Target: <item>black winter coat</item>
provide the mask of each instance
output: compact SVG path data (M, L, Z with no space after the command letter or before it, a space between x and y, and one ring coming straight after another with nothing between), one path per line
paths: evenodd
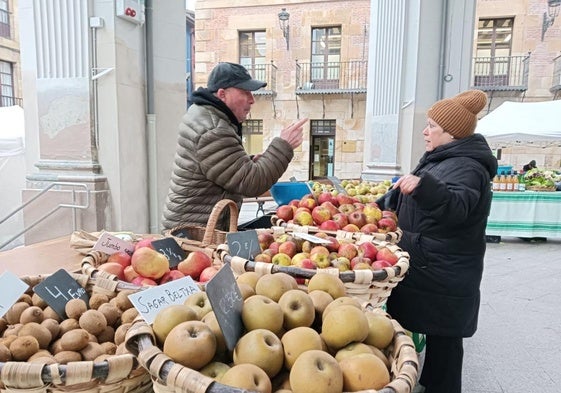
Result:
M414 332L443 336L470 337L476 332L480 300L480 286L483 270L483 264L486 247L485 230L492 197L491 180L497 172L497 162L484 138L478 134L437 147L431 152L426 152L412 173L421 179L416 189L409 195L400 194L396 211L403 234L399 246L410 254L410 268L404 280L394 289L388 300L388 312L406 328Z

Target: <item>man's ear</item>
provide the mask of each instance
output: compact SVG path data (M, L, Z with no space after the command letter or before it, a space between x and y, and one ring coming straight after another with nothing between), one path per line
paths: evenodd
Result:
M225 98L225 89L221 88L216 91L218 92L215 92L216 97L222 100Z

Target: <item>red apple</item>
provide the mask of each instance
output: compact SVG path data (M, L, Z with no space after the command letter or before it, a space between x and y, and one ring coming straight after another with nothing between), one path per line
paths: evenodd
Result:
M378 228L376 224L370 223L368 223L366 224L360 228L360 232L367 234L377 233L378 232Z
M348 232L359 232L360 230L360 228L354 224L347 224L341 229Z
M312 216L313 220L316 225L320 225L325 222L331 219L332 214L331 213L326 207L322 206L316 206L312 211Z
M115 275L120 280L125 280L124 272L124 268L120 263L116 262L107 262L102 264L97 268L97 269L104 272Z
M344 204L352 204L355 202L354 198L351 197L345 194L340 193L338 194L337 194L336 198L340 206Z
M377 260L373 262L372 261L371 268L373 270L378 270L393 266L390 263L384 260Z
M158 285L157 282L152 279L145 277L141 276L137 276L139 277L134 278L131 283L138 286L156 286Z
M159 281L159 284L164 284L171 281L179 279L185 277L185 276L181 271L177 270L171 270L163 275Z
M299 207L304 207L309 209L310 211L314 209L313 208L317 206L317 203L313 196L311 194L307 194L301 198L299 203Z
M338 240L334 237L329 237L325 240L327 240L331 243L325 245L325 247L331 252L335 252L339 250L340 244Z
M339 209L340 212L345 214L348 215L355 211L356 209L356 207L352 204L341 204L338 209Z
M187 257L177 265L177 270L181 271L185 276L190 276L194 280L199 280L200 275L204 269L212 265L212 260L207 254L202 251L193 251L187 255Z
M293 219L294 211L293 207L289 205L282 205L277 208L276 213L277 217L285 221L289 221L289 220Z
M292 200L287 204L290 206L297 207L295 208L299 207L300 200L298 199L294 199Z
M107 262L114 262L118 263L123 266L123 268L130 265L131 263L131 255L126 252L122 251L120 251L113 254L112 254L108 257Z
M371 270L371 265L367 264L369 263L362 262L358 262L360 263L356 263L352 269L353 270Z
M300 263L300 267L306 269L316 269L316 265L314 263L310 258L305 258L307 259L303 259Z
M271 256L271 257L275 255L279 252L279 249L280 243L276 241L272 242L274 243L271 243L268 250L271 250L268 252L265 249L264 253L266 252L268 253L270 252Z
M258 239L260 247L262 251L268 249L271 243L275 240L273 235L267 232L263 232L258 234Z
M359 254L366 258L368 258L373 261L374 260L376 260L376 258L378 251L377 247L372 243L368 242L364 242L359 245L358 244Z
M393 219L396 223L397 225L398 219L398 218L395 212L390 210L383 210L382 213L382 217L385 218L389 218Z
M384 217L379 220L377 224L378 228L378 232L382 233L393 232L397 230L397 225L395 220L391 218L387 217Z
M324 222L319 225L319 229L325 230L328 231L336 231L339 229L340 229L338 225L334 220L331 219Z
M138 250L140 248L144 247L148 247L153 249L152 242L153 241L157 239L151 237L149 238L145 238L138 241L135 245L134 251Z
M128 282L132 282L136 277L140 276L134 269L130 264L129 266L125 267L123 271L124 276L124 280Z
M334 199L333 195L329 192L327 191L323 191L318 195L317 200L320 205L326 202L328 202L332 203L333 199Z
M332 216L340 212L335 204L331 202L327 201L328 202L324 202L319 206L322 206L326 208L330 211L331 215Z
M364 213L361 211L357 210L355 211L354 211L348 215L348 220L350 224L352 224L356 225L359 229L365 225L366 225L366 217Z
M293 221L296 224L302 226L309 226L313 225L313 219L312 214L306 211L300 211L295 214Z
M365 213L367 223L371 223L376 224L378 220L382 218L382 210L378 207L371 204L367 204L363 210L364 215Z
M330 252L327 247L321 245L317 245L312 248L310 252L310 257L314 255L315 254L322 254L326 256L328 256Z
M137 249L134 252L131 259L131 265L137 273L141 276L155 280L161 278L165 273L169 271L169 260L164 255L149 247L145 246Z
M340 230L348 224L348 219L346 214L342 213L337 213L332 217L333 221L335 221L339 228Z
M349 259L349 261L353 259L354 257L358 255L358 250L356 246L354 244L350 243L342 243L339 248L338 251L339 256L341 256L345 257Z
M279 246L278 253L283 253L288 255L292 258L297 252L297 248L296 243L290 240L289 240L282 242Z
M387 247L383 247L378 250L378 252L376 258L378 260L384 260L393 265L398 261L398 257L388 248Z
M213 266L209 266L202 271L199 277L199 282L207 282L218 273L219 269Z
M364 208L365 206L366 205L360 202L354 202L353 204L356 208L358 210L362 211Z
M361 264L365 264L369 266L372 264L372 260L370 258L366 258L360 255L357 256L351 259L350 264L352 270L356 270L356 265Z
M255 256L254 259L255 262L260 262L271 263L272 259L272 255L265 253L260 253Z

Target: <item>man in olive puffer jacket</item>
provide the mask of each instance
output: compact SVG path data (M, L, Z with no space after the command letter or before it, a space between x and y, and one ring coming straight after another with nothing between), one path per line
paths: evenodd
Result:
M275 137L263 153L255 156L248 155L242 144L242 123L248 115L254 100L252 92L266 86L265 82L252 79L245 67L232 63L220 63L211 71L206 88L200 88L193 93L191 99L192 103L179 126L178 146L175 156L168 195L166 199L162 223L163 229L169 229L184 224L206 226L213 206L222 199L230 199L236 202L240 209L243 198L258 196L266 192L283 175L294 155L294 149L302 143L302 126L309 119L303 119L294 123L282 130L279 137ZM228 230L229 217L226 211L216 229Z

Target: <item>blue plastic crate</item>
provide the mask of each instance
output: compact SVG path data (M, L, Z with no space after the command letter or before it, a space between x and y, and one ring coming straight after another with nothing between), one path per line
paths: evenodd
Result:
M270 190L271 195L275 201L279 206L288 204L292 200L297 199L301 199L304 195L312 193L311 192L306 182L278 182L272 186Z
M513 166L498 166L497 173L499 175L505 174L506 175L513 170Z

